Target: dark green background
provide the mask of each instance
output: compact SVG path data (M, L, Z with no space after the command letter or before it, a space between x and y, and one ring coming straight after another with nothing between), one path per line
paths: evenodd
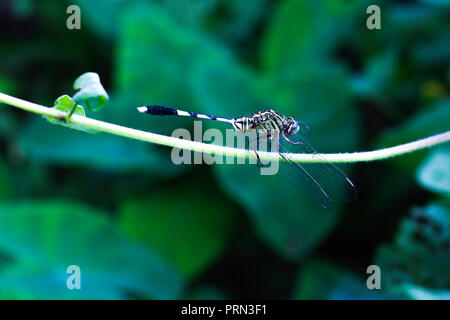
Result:
M325 210L279 179L259 176L244 166L216 165L174 166L170 159L170 149L106 134L93 135L51 124L41 117L4 105L0 105L0 299L124 299L223 298L328 299L450 298L450 153L449 144L385 161L355 164L343 167L359 190L357 201L338 205L335 211ZM448 130L450 122L450 103L448 97L450 43L447 1L342 1L198 0L130 1L120 0L36 1L17 0L0 2L0 92L49 106L62 94L74 95L73 81L84 72L97 72L110 97L107 107L96 113L87 111L89 117L165 135L180 127L192 128L192 118L157 118L137 113L136 106L158 104L220 116L239 117L269 107L308 123L312 128L311 144L321 152L344 152L365 151L400 144ZM72 3L81 6L81 30L66 29L66 7ZM66 289L66 267L73 264L80 265L82 290ZM366 268L373 263L381 266L382 290L368 290ZM366 7L377 3L381 9L381 30L366 29ZM225 125L204 121L203 126L225 129Z

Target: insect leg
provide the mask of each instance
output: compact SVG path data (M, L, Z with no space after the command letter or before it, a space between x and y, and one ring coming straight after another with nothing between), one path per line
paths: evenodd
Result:
M264 167L264 164L263 164L257 151L259 148L260 139L263 140L263 139L267 139L267 134L259 136L257 131L257 137L253 138L249 140L249 149L254 151L257 158L257 166L260 168ZM256 148L253 148L253 144L256 143Z
M284 139L288 142L292 144L304 144L300 141L294 142L289 139L285 134L284 131L282 134Z

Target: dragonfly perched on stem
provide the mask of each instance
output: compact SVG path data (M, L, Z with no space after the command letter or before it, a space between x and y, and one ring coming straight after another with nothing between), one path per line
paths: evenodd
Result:
M143 106L138 108L139 112L160 116L174 115L214 120L231 124L235 130L244 133L254 130L260 133L255 140L250 143L250 149L256 153L258 160L258 165L262 166L258 153L258 145L267 140L278 139L276 146L281 157L285 161L280 161L280 175L286 180L320 203L323 208L332 208L335 200L342 199L351 201L356 198L356 188L350 180L339 168L323 159L309 143L310 129L308 125L279 113L271 109L259 111L247 116L236 118L229 118L200 114L162 106ZM314 154L321 161L314 163L299 163L292 160L289 154L304 153Z

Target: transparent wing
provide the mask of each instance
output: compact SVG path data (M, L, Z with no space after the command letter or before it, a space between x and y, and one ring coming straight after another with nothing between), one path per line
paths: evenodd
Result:
M346 175L336 166L328 162L320 156L314 148L309 145L301 135L298 134L288 138L292 143L288 141L282 136L279 139L280 154L286 161L280 163L280 168L279 175L301 189L311 197L319 202L324 208L331 208L334 201L344 200L349 201L355 200L356 196L356 189L354 185ZM291 160L290 153L304 153L313 154L321 161L317 163L298 163Z
M310 138L311 134L310 126L305 123L298 121L297 121L299 125L299 133L298 131L297 135L300 135L304 140L308 142Z
M279 150L269 150L272 151L279 151L280 155L285 161L280 161L278 175L285 180L298 188L310 197L318 202L325 208L332 208L335 201L344 200L351 201L356 198L356 189L350 180L339 168L323 159L309 143L299 134L289 138L290 142L283 137L275 138L279 141L278 146ZM320 161L317 163L298 163L293 161L289 155L291 153L303 153L314 154ZM274 135L261 134L258 143L262 144L264 139L273 139ZM255 145L249 147L255 148Z

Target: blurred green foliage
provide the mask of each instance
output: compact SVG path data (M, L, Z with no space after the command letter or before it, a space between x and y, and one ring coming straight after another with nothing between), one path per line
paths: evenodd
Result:
M117 228L104 213L70 201L52 200L48 202L29 202L18 204L2 204L0 211L0 223L2 227L0 241L2 248L15 257L15 261L3 270L0 282L2 298L24 298L54 299L70 297L70 293L65 286L66 275L65 270L69 265L76 264L82 269L85 290L78 291L77 298L104 298L115 299L123 297L123 290L130 290L136 294L141 293L147 296L161 299L174 298L179 294L182 283L180 276L163 260L155 253L121 235Z
M294 295L294 299L335 299L339 300L356 299L382 299L383 297L379 292L367 290L365 279L354 274L329 262L321 260L313 260L303 264L298 281L298 287Z
M94 135L53 125L42 118L2 105L0 109L0 298L17 299L57 299L192 298L201 299L248 298L340 299L449 298L449 149L445 146L378 163L362 164L344 168L359 189L357 202L338 205L335 211L325 210L276 177L259 176L252 165L176 166L170 160L170 149L105 134ZM402 1L222 0L146 0L9 1L0 3L0 91L49 106L64 94L71 101L59 100L55 107L68 111L73 99L85 107L88 116L134 128L170 135L175 128L192 128L192 119L150 117L135 112L139 105L160 104L208 114L238 117L269 107L308 123L312 128L311 144L321 152L349 152L391 146L449 130L450 106L448 94L450 50L449 26L446 1ZM91 104L92 94L77 83L72 90L74 79L87 72L97 72L106 91L98 107L102 107L109 95L108 105L100 110ZM366 289L366 267L375 263L382 267L382 291ZM66 266L79 264L82 274L82 290L66 290ZM81 6L82 30L66 29L66 7L72 3ZM366 29L367 5L378 4L381 8L382 30ZM202 127L227 127L204 121Z
M222 251L231 231L233 217L231 207L227 204L216 206L221 197L213 194L202 201L197 201L189 206L189 210L186 210L186 203L190 203L198 193L207 194L209 190L197 182L181 187L169 188L155 191L150 194L125 200L120 210L119 225L129 235L161 253L181 272L189 278L196 276ZM174 242L167 234L176 234L178 242Z
M378 251L377 262L383 270L382 285L392 292L403 295L409 298L420 298L420 295L426 295L438 299L443 298L450 299L450 293L448 289L450 285L450 272L448 267L450 263L450 254L448 248L450 241L450 209L440 204L432 203L423 208L413 208L411 216L403 221L393 244L381 247ZM419 293L416 288L420 288Z

